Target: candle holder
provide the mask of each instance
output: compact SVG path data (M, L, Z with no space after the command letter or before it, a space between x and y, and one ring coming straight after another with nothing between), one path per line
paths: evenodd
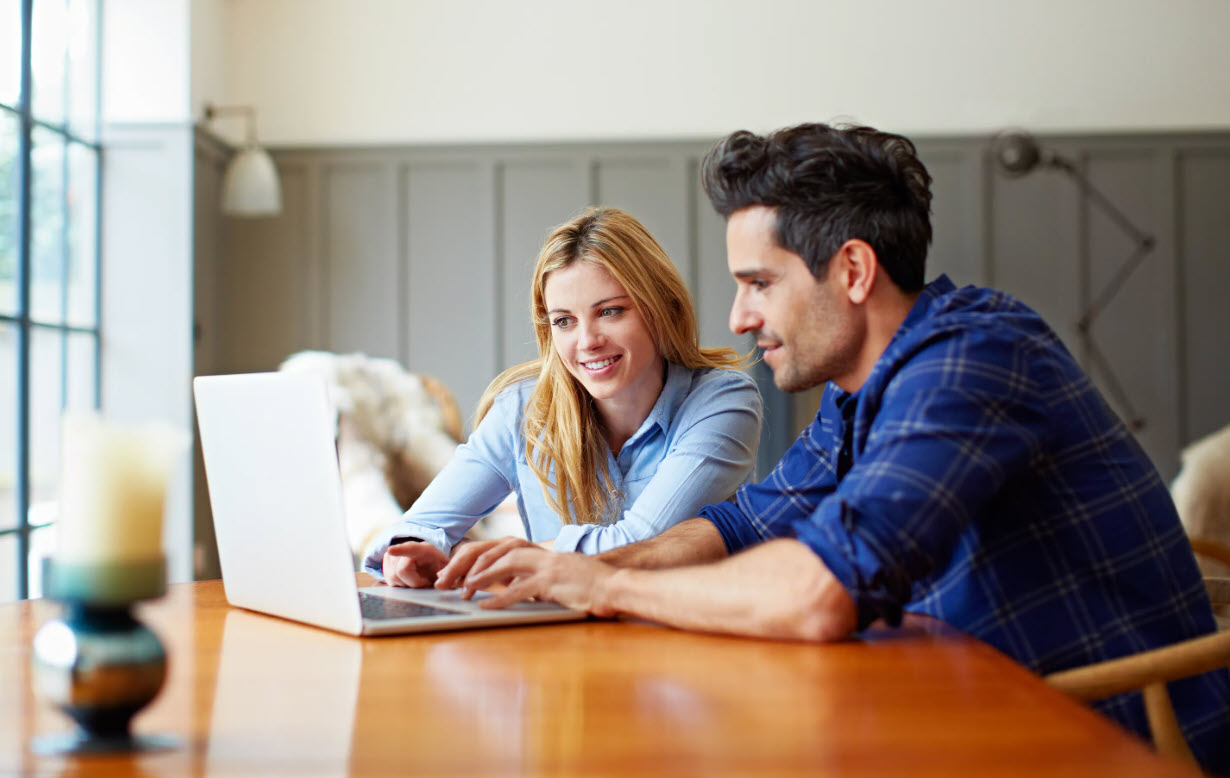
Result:
M157 635L133 616L133 605L140 600L160 596L165 592L165 560L160 557L153 561L86 564L45 561L44 580L48 597L64 603L65 613L43 625L33 639L32 666L36 693L74 720L77 732L34 737L30 749L41 755L74 755L159 750L176 747L179 741L170 737L132 734L132 718L159 693L166 676L166 654Z

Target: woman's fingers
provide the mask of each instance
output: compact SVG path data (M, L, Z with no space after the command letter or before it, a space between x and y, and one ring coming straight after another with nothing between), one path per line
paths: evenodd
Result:
M387 549L383 558L382 569L386 581L389 585L422 588L430 586L435 579L439 571L448 561L446 556L434 546L425 542L408 542L394 545Z

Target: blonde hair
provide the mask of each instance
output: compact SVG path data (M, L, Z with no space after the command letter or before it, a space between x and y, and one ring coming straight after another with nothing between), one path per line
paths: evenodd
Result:
M589 262L604 268L623 286L651 336L662 359L687 368L741 368L748 358L729 348L700 348L692 300L682 278L662 248L639 221L620 209L592 207L551 231L538 257L531 292L531 312L540 358L507 369L490 384L479 403L475 425L482 421L499 392L520 381L538 377L524 412L525 457L540 481L548 505L559 514L563 523L596 524L619 518L610 516L618 507L606 461L606 441L592 398L561 362L552 344L552 329L545 302L546 281L551 273L579 262Z

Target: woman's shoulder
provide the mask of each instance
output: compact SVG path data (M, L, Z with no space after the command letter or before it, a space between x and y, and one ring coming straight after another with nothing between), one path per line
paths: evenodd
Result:
M725 390L756 390L755 380L743 370L736 368L713 367L690 369L692 393L699 391L714 392Z
M529 377L514 381L504 386L491 398L489 406L481 421L477 426L475 432L480 428L487 428L489 434L494 434L498 428L518 435L525 410L537 381L537 377Z
M744 371L736 368L705 367L688 370L690 374L690 384L683 400L681 410L686 411L705 411L709 413L722 410L731 406L744 407L753 406L759 408L762 403L759 390L753 378Z
M499 410L502 414L511 415L519 418L523 413L533 391L537 384L538 378L534 376L516 380L501 389L492 400L492 410Z

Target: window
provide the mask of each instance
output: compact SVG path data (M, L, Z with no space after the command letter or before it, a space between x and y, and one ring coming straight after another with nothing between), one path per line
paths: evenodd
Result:
M97 408L99 391L99 76L99 0L0 0L0 602L41 594L41 559L47 555L51 526L56 520L61 416L63 410Z

